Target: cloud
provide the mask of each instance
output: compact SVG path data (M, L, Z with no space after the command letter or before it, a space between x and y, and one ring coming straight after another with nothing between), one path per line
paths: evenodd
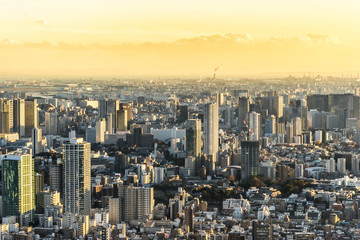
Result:
M43 19L36 19L35 22L35 24L39 25L43 25L44 26L48 25L48 24L47 20Z
M243 43L252 41L253 39L250 34L246 33L242 33L238 34L228 33L230 34L218 34L206 36L201 36L193 38L180 39L174 43L179 44L192 44L211 43L222 43L226 42Z
M6 45L4 46L11 45L16 45L19 43L17 42L11 38L6 38L8 39L3 39L5 40L1 41L1 45Z
M10 38L0 42L0 69L7 69L14 72L21 71L25 73L44 73L57 75L70 74L79 75L83 74L92 75L99 75L103 74L115 76L122 75L166 75L189 74L201 74L212 77L214 67L223 64L227 67L220 72L219 79L223 74L234 75L246 73L306 71L357 71L360 67L360 47L356 44L347 43L335 36L316 34L307 34L285 37L278 37L274 36L264 40L253 39L249 34L244 33L238 34L230 33L228 34L220 34L206 35L193 38L182 39L171 42L159 42L136 44L116 44L112 45L90 44L76 44L60 42L51 42L47 41L18 43Z

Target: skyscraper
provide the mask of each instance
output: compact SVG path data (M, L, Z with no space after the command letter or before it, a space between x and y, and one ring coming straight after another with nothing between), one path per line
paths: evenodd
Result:
M257 141L242 141L241 144L241 178L242 182L246 183L251 176L257 176L259 173L259 142Z
M2 161L2 217L11 216L15 216L19 217L20 225L28 225L32 220L35 207L34 182L34 162L31 155L6 155Z
M106 129L106 120L103 118L101 119L100 120L96 122L96 142L99 143L104 143L104 136Z
M239 98L238 111L238 125L240 129L245 126L244 123L245 122L243 121L248 122L249 104L249 98L247 97L241 97Z
M126 131L128 127L128 121L127 117L128 117L127 111L129 111L126 109L121 109L117 111L117 123L116 130L119 131Z
M38 127L38 117L37 104L37 100L35 99L26 99L25 102L25 137L31 137L32 135L32 130L34 127Z
M193 170L197 176L197 174L201 167L201 121L198 119L190 119L187 121L186 128L186 152L187 156L191 156L195 158L195 169Z
M13 126L13 101L11 100L1 99L0 102L0 127L1 133L12 133L14 129Z
M208 155L206 156L211 156L214 162L216 162L218 155L219 142L218 138L219 126L218 105L214 103L210 103L205 105L204 116L204 152Z
M154 201L154 193L153 188L145 187L121 186L120 185L119 192L119 202L120 200L119 206L120 208L119 213L120 221L124 221L137 220L142 219L146 215L150 215L151 218L152 216Z
M19 134L20 137L24 137L25 135L25 100L23 99L18 98L13 100L13 120L14 132L20 133Z
M106 115L106 131L110 134L114 133L113 132L113 119L112 121L113 117L113 114L109 113L107 114Z
M265 129L264 134L269 135L275 135L276 133L276 117L272 115L270 115L265 117Z
M41 152L42 152L42 130L36 127L34 127L32 131L32 154L35 155Z
M251 112L250 114L249 112L249 121L250 135L249 133L250 140L254 141L258 141L261 135L261 118L260 114L255 112Z
M64 212L69 213L84 215L90 215L91 205L91 166L90 155L91 143L84 142L82 138L78 138L76 139L71 139L70 142L63 145L63 156L65 177L64 188Z
M183 123L187 120L188 120L189 115L188 111L188 107L187 105L183 105L179 106L178 104L176 114L176 119L177 123Z
M50 135L56 135L57 133L57 127L58 123L57 118L57 112L46 112L45 115L45 134Z
M193 222L194 215L192 206L190 206L185 208L185 225L188 231L189 232L193 232L194 230L194 220Z

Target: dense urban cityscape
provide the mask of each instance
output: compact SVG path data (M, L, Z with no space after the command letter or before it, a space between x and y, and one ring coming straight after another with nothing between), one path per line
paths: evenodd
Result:
M212 77L201 79L163 79L61 80L57 79L39 80L2 80L0 108L1 128L1 234L2 239L228 239L360 239L359 152L360 82L355 74L341 77L322 76L309 73L296 77L257 79L216 79Z

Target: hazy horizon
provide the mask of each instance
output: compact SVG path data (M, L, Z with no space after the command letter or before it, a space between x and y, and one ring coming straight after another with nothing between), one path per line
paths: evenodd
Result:
M360 1L349 1L345 4L339 2L317 1L288 2L283 0L242 2L231 0L224 2L199 0L195 3L190 1L135 1L127 2L111 0L105 3L92 0L85 3L55 0L50 2L43 0L26 1L18 0L3 3L0 12L0 77L54 76L59 77L121 77L142 76L167 77L186 76L200 78L212 78L214 69L222 65L217 74L218 78L241 76L285 75L289 73L335 73L339 75L360 72L360 30L355 27L360 23L357 11L360 7Z

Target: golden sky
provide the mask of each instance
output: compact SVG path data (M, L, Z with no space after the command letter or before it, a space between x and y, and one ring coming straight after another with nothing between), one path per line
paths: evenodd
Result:
M260 74L264 72L306 72L310 71L333 72L359 71L360 63L360 19L359 15L360 1L356 0L339 1L335 0L226 0L222 1L206 0L71 0L0 0L0 76L15 75L71 75L82 76L181 75L211 75L214 67L223 64L223 68L219 74L228 75Z

